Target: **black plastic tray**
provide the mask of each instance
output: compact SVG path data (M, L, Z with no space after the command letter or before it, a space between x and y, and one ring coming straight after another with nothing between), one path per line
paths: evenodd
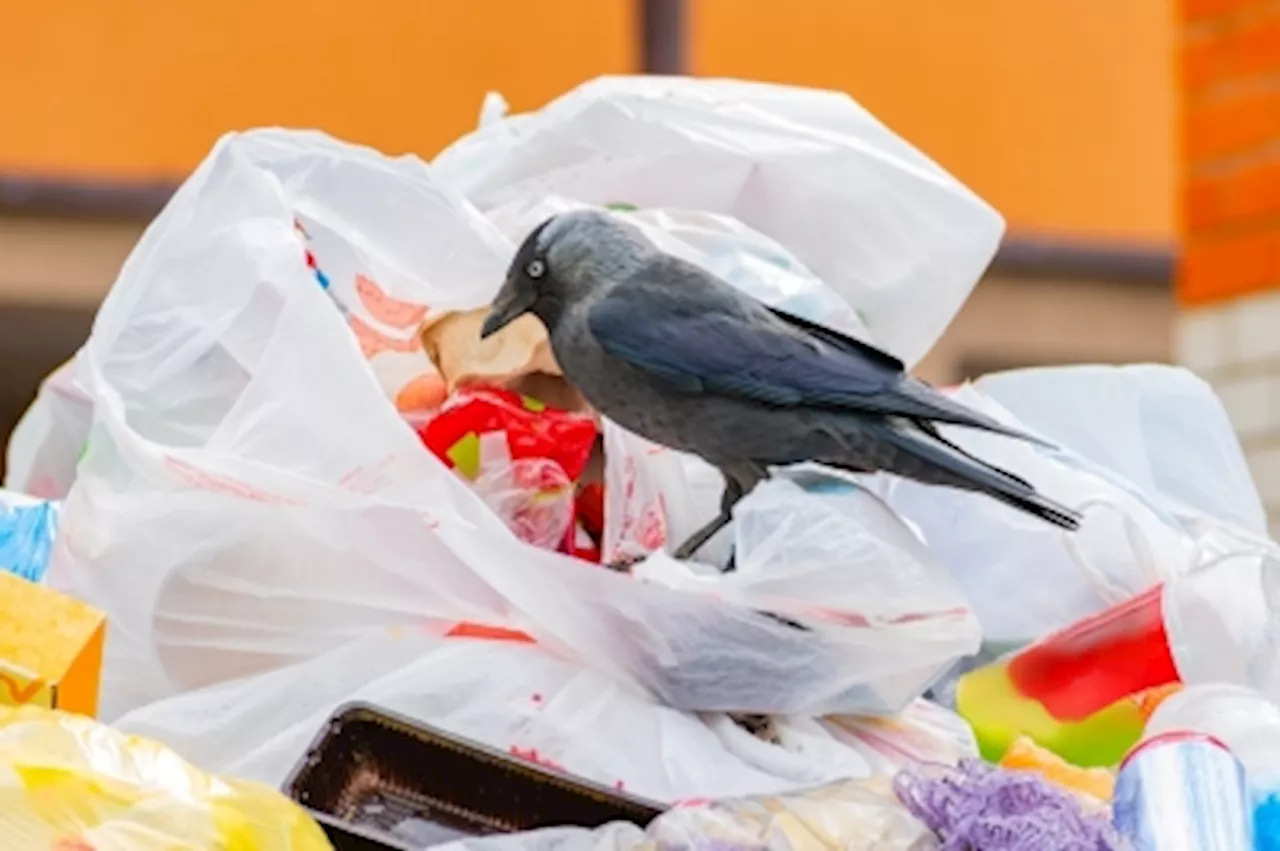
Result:
M381 840L387 849L418 848L455 838L567 825L595 827L614 821L628 821L643 827L663 811L660 805L521 760L496 750L358 702L340 708L328 722L286 784L285 793L318 816L337 851L368 851L370 840ZM350 827L350 837L337 835Z
M421 851L422 845L417 847L390 839L379 833L347 824L332 816L309 809L309 814L322 828L334 851Z

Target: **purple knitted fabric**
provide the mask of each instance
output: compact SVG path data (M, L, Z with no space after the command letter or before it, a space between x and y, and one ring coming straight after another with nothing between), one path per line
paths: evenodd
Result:
M957 766L921 765L905 769L894 778L894 790L904 805L942 839L941 851L1126 851L1127 847L1104 816L1086 814L1070 794L1031 772L1007 771L975 759L965 759Z

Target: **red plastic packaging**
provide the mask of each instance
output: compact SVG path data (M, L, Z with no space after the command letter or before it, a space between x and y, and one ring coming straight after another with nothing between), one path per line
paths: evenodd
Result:
M592 482L581 487L578 494L576 506L577 516L585 531L598 543L603 540L604 522L604 489L602 483Z
M1021 650L1009 662L1008 673L1018 692L1041 703L1053 717L1063 721L1079 721L1129 695L1180 681L1166 633L1162 610L1164 585L1157 585L1144 593L1080 621Z
M590 416L552 408L536 400L502 388L475 387L460 389L419 432L426 446L451 467L465 467L463 446L480 435L497 431L505 432L512 459L546 458L557 462L573 482L582 475L598 435L596 423ZM475 470L459 469L465 475L473 478Z
M600 432L592 417L547 406L538 400L501 388L475 386L457 391L431 420L417 430L425 445L441 460L480 487L511 487L529 496L513 502L505 493L491 494L509 514L504 518L524 540L555 517L555 493L581 478ZM568 528L557 550L599 563L603 518L603 494L595 484L574 497ZM504 433L513 465L510 473L481 470L480 436L496 432ZM575 514L584 507L589 521L580 523ZM553 462L539 466L536 461Z

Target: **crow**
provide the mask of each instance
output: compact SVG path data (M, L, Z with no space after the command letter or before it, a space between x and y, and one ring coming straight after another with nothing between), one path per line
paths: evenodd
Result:
M698 266L660 251L640 230L613 212L582 210L555 215L535 228L520 246L481 330L483 338L530 312L546 326L556 359L566 378L600 414L660 445L699 456L722 471L726 483L719 515L677 548L674 556L687 559L731 520L733 506L775 467L809 460L856 473L882 471L921 482L980 493L1070 531L1079 527L1080 514L1039 494L1031 483L980 460L940 434L938 425L962 426L1041 444L1045 442L954 401L907 373L902 362L886 352L831 329L765 305Z

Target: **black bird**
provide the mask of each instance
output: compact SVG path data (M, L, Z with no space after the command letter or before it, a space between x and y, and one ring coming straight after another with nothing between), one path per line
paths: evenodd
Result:
M1068 530L1078 529L1080 514L1039 494L1031 483L976 458L938 433L938 424L963 426L1036 443L1045 442L959 404L906 373L903 363L884 351L833 330L764 305L699 267L658 250L639 230L613 213L577 210L553 217L536 228L520 246L481 333L487 337L524 313L533 313L546 325L557 361L568 379L597 410L620 425L659 444L702 457L723 472L726 483L719 516L676 549L676 557L688 558L730 520L732 507L767 474L767 467L811 460L855 472L884 471L921 482L978 492Z

